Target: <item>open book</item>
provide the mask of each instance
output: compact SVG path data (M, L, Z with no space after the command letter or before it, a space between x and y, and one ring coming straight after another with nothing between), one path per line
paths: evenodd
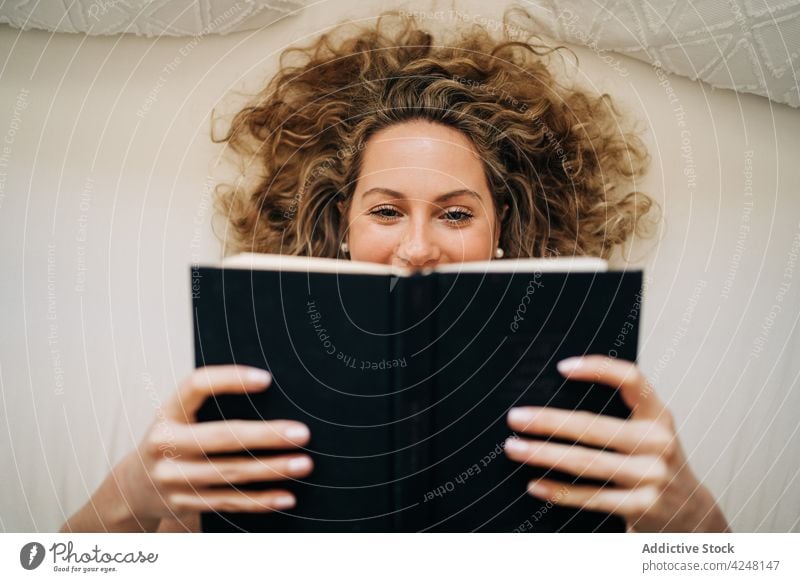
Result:
M625 417L630 413L617 392L608 387L566 380L557 372L556 363L569 356L598 353L635 361L641 298L642 271L609 271L604 260L593 258L514 259L448 264L421 273L356 261L276 255L243 254L227 258L222 264L191 267L196 366L236 363L266 368L274 375L272 385L262 393L210 398L198 413L198 420L241 419L297 419L309 425L312 439L305 449L316 465L308 478L237 486L241 489L287 487L297 496L297 507L282 512L261 514L205 513L202 517L203 531L624 531L624 522L615 516L569 508L527 495L526 484L539 475L576 483L593 481L512 462L503 453L503 443L512 433L505 421L509 407L524 405L551 406ZM267 450L250 452L257 456L281 453Z

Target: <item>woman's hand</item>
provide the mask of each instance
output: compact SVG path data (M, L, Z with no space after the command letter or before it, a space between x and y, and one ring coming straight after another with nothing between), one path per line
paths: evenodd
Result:
M289 420L196 422L195 414L207 397L212 395L246 393L263 390L272 380L266 371L251 367L230 365L199 368L183 381L177 393L167 402L137 449L120 462L89 503L98 517L91 519L83 509L62 527L62 531L140 530L155 531L162 519L192 522L202 511L266 512L291 508L296 502L290 491L278 488L261 491L237 491L226 485L260 481L277 481L306 476L313 470L310 456L303 454L287 454L254 458L248 452L236 457L208 458L207 454L242 451L248 449L293 448L306 444L310 437L307 425Z
M672 416L650 387L645 377L634 363L601 356L588 356L559 362L559 371L569 379L607 385L618 389L632 413L628 420L586 412L534 407L512 408L508 415L508 426L515 431L533 435L558 437L605 449L601 450L512 437L506 441L505 452L513 460L575 475L614 482L603 487L568 484L546 479L533 480L529 485L529 493L557 504L616 514L625 518L630 531L730 531L725 518L709 491L692 474L678 440Z

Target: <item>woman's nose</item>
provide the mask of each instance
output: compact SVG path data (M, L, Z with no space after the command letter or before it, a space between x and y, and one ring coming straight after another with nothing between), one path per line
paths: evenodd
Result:
M404 234L403 240L398 250L398 256L406 262L412 267L421 268L434 266L438 263L441 253L440 249L429 226L418 224L410 224L407 231Z

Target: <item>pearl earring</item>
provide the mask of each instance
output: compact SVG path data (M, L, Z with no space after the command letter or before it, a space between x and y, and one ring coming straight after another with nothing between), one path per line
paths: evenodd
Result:
M344 254L349 253L349 247L347 243L348 242L342 242L340 246L341 249Z
M502 248L498 247L495 252L495 258L500 259L504 256L504 252Z

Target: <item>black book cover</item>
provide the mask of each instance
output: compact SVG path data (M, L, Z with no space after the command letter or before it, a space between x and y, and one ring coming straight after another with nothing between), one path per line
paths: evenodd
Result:
M203 531L232 532L534 531L549 532L624 531L624 520L612 515L566 507L527 495L526 484L539 475L575 483L595 481L515 463L506 457L501 446L512 433L505 421L510 406L531 405L586 410L624 418L630 413L615 390L604 386L565 380L556 370L557 361L574 355L601 354L636 361L642 278L641 271L474 273L434 273L402 276L256 270L236 268L192 267L195 366L235 363L265 368L274 376L269 389L252 395L227 395L208 399L197 415L199 421L230 419L296 419L308 424L312 438L304 450L313 457L315 469L306 479L236 485L241 489L278 487L291 489L298 500L295 509L271 513L203 513ZM250 451L251 455L269 455L288 451Z

